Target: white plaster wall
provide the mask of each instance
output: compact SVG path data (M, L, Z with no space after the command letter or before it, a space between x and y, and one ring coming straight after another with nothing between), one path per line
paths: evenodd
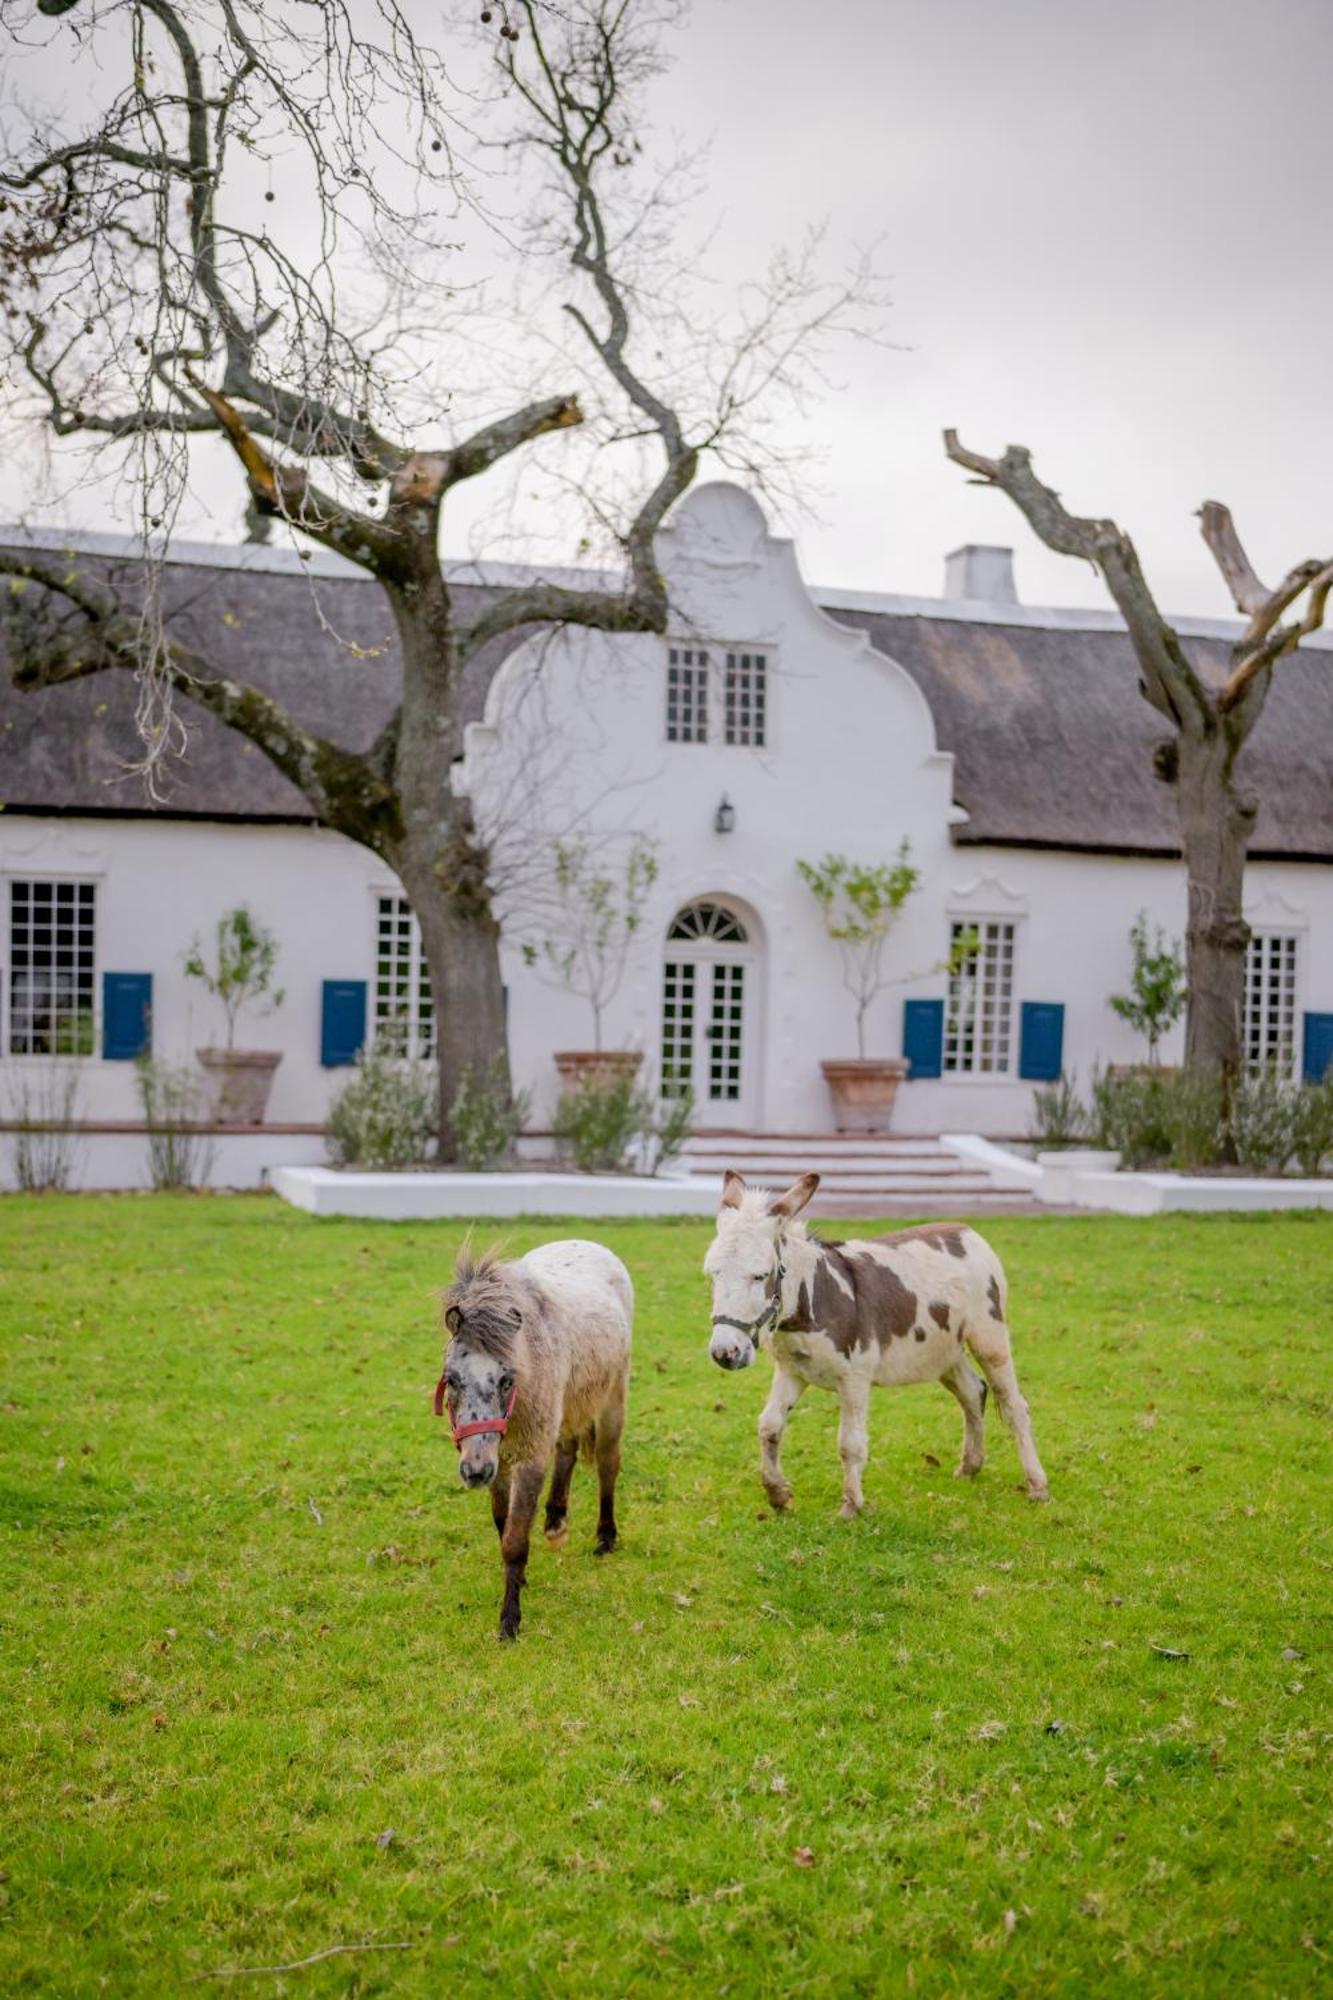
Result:
M321 983L325 978L362 978L374 983L375 890L396 888L389 870L343 836L310 828L80 819L40 819L0 816L0 873L4 911L0 942L6 1050L9 996L7 879L14 876L78 877L97 881L97 963L98 1048L102 971L148 972L153 974L154 1052L169 1061L192 1063L195 1048L224 1038L222 1012L198 984L184 979L183 960L196 933L208 941L220 915L242 902L279 938L278 982L285 990L284 1004L273 1014L247 1013L238 1028L238 1044L283 1050L267 1114L273 1123L321 1120L331 1093L347 1072L320 1067ZM95 1121L139 1118L133 1064L98 1057L80 1063L79 1114ZM14 1082L38 1075L42 1059L0 1060L0 1115L7 1115Z

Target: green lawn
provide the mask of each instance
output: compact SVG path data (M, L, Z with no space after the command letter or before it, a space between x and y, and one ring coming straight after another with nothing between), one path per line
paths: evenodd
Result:
M500 1569L486 1498L462 1491L446 1429L429 1414L439 1352L435 1299L461 1232L448 1226L317 1223L260 1198L7 1198L0 1205L3 1846L0 1856L0 1989L6 1994L178 1993L200 1972L292 1962L340 1942L406 1945L190 1990L333 1995L724 1993L752 1995L1152 1993L1301 1995L1332 1984L1329 1674L1333 1219L1000 1220L986 1227L1010 1269L1017 1361L1055 1497L1045 1510L1022 1499L1013 1447L991 1419L991 1462L974 1486L954 1481L959 1414L938 1387L876 1398L865 1518L840 1523L833 1400L807 1395L787 1435L798 1506L783 1519L762 1511L753 1431L769 1365L729 1378L709 1363L701 1225L586 1225L627 1259L639 1292L618 1554L594 1561L591 1477L576 1473L569 1544L556 1555L536 1538L518 1646L495 1642ZM508 1236L515 1251L568 1229L523 1223Z

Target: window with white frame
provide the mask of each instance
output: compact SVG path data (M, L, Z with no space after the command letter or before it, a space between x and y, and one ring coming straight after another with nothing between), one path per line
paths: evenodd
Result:
M767 658L763 652L731 650L726 653L724 691L724 737L728 745L763 747L766 741Z
M374 1015L375 1036L392 1035L406 1055L430 1059L434 1053L434 1008L429 973L421 943L420 928L405 895L387 894L377 897L376 972Z
M1244 1038L1247 1064L1252 1071L1272 1067L1287 1075L1292 1074L1296 1059L1296 992L1298 949L1298 934L1270 931L1252 933L1247 950Z
M8 1053L13 1056L91 1055L95 1048L96 885L90 881L12 880L9 885L9 989Z
M709 673L709 657L705 648L672 646L668 649L666 733L668 743L702 743L708 741Z
M973 937L975 945L950 976L946 1010L943 1064L945 1074L1000 1075L1010 1072L1013 1034L1013 1006L1015 925L1011 920L955 920L951 926L951 956L958 953L965 940Z

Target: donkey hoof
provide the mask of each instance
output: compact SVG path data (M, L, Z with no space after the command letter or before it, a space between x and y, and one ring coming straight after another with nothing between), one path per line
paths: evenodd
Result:
M1050 1497L1049 1487L1044 1483L1039 1485L1029 1484L1026 1490L1028 1499L1035 1503L1049 1503Z
M793 1489L788 1485L765 1485L765 1491L771 1507L776 1512L786 1511L791 1508L794 1498Z
M558 1549L564 1545L568 1536L568 1526L566 1522L562 1521L554 1525L548 1525L545 1530L548 1546L553 1549Z
M982 1462L964 1460L957 1466L954 1477L961 1479L974 1479L979 1476L982 1469Z
M511 1621L502 1619L499 1626L498 1637L502 1643L516 1641L518 1635L520 1623L519 1618L515 1618Z
M838 1510L839 1518L849 1521L856 1520L862 1511L864 1503L854 1503L849 1500L844 1500Z

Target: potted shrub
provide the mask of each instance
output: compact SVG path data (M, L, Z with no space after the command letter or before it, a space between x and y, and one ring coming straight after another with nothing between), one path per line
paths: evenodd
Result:
M226 1041L224 1047L208 1046L195 1051L207 1079L209 1116L217 1124L256 1125L262 1123L274 1075L282 1052L236 1048L236 1028L243 1008L267 999L267 1013L281 1005L284 994L272 984L277 955L276 938L242 905L224 914L217 924L215 957L210 965L196 938L184 965L187 978L198 980L221 1004L226 1022Z
M591 1015L592 1035L590 1048L553 1052L563 1089L631 1084L643 1059L640 1050L608 1050L603 1047L604 1014L622 985L632 941L641 926L643 905L659 873L652 843L637 836L631 841L622 870L599 864L584 841L556 841L553 851L553 934L523 944L524 959L555 984L587 1001Z
M854 1002L857 1046L856 1058L826 1059L820 1063L833 1103L835 1129L840 1132L882 1133L889 1129L896 1093L910 1066L901 1058L867 1057L865 1031L867 1012L876 995L892 982L883 971L884 945L901 908L919 885L920 874L910 861L910 843L904 838L893 863L858 864L833 853L816 864L798 860L797 868L818 903L827 935L839 948L844 986Z

